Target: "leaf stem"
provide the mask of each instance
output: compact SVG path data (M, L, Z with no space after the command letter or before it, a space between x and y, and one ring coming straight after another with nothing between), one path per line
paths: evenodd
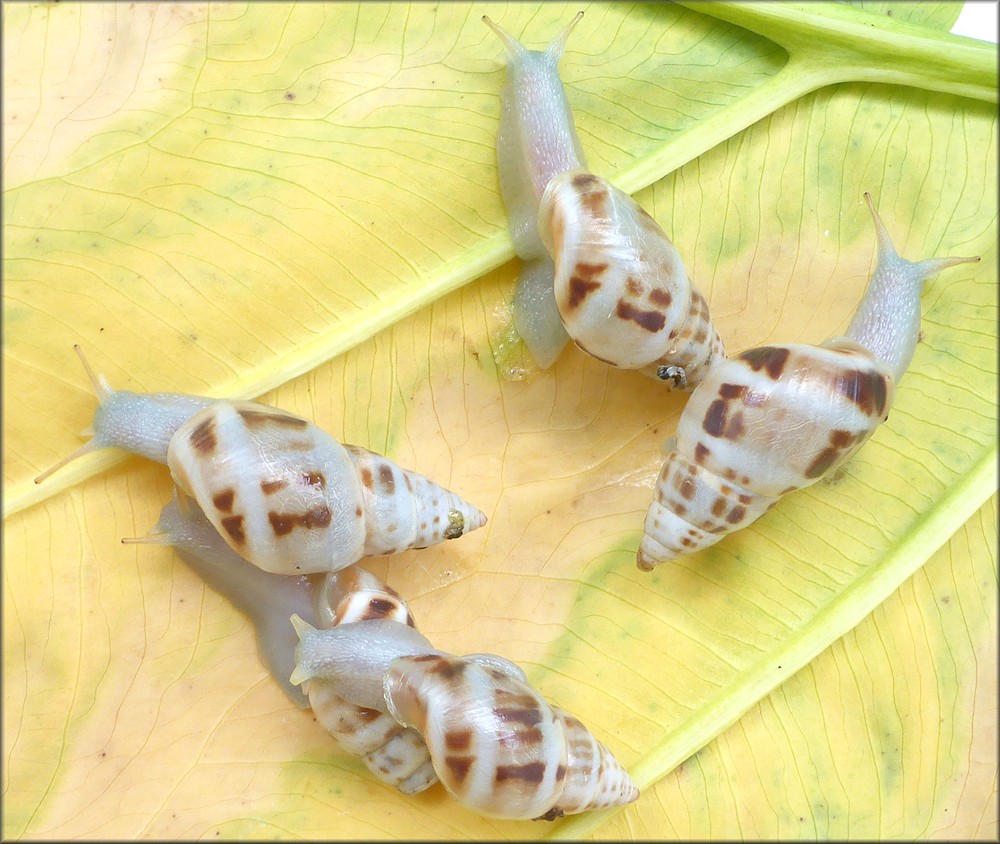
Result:
M823 2L807 3L732 2L728 0L708 3L679 0L679 5L750 30L781 45L793 57L804 59L827 75L827 83L861 81L899 84L997 103L997 49L992 45L863 11L843 4Z

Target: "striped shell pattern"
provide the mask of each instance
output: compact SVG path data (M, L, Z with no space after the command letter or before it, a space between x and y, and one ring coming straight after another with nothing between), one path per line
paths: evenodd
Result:
M571 170L557 175L548 184L539 207L539 229L555 263L554 289L557 306L568 334L583 351L613 366L641 370L681 388L694 387L713 364L724 356L723 343L712 323L705 298L691 285L679 253L653 218L627 194L586 170Z
M302 683L302 687L319 722L337 741L345 752L361 758L373 775L407 794L419 793L434 784L437 780L426 744L418 731L403 726L386 712L350 703L339 695L335 681L313 678ZM340 624L375 619L392 620L415 628L414 619L406 604L394 590L370 572L358 566L351 567L325 576L317 594L317 614L322 628L330 628Z
M457 495L379 455L354 446L345 447L310 422L285 411L251 402L218 401L188 419L171 439L166 458L178 488L196 500L230 546L243 557L267 571L284 574L335 571L355 563L364 556L386 554L456 538L485 524L485 515Z
M639 567L648 571L655 565L710 546L732 531L745 527L769 510L783 494L808 486L851 457L887 417L893 394L893 378L887 367L857 343L839 337L820 346L797 344L758 347L734 356L717 365L693 392L679 420L676 445L661 468L637 557Z
M414 726L426 740L438 778L457 801L481 814L505 818L549 820L586 810L626 804L635 800L639 792L621 764L574 716L546 702L525 680L519 668L498 658L479 655L463 657L431 654L396 658L391 664L384 684L390 711L400 722Z

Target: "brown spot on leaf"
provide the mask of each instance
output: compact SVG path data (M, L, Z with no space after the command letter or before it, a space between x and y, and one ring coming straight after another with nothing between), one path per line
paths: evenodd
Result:
M616 313L619 318L633 322L645 330L654 333L663 329L666 318L662 312L655 310L643 310L635 307L623 299L619 299L616 309Z
M742 352L737 357L747 362L754 371L765 370L768 376L773 380L778 380L782 373L790 353L789 349L781 347L763 346Z

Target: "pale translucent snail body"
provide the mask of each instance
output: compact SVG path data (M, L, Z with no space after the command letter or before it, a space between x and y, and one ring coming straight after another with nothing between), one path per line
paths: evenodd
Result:
M366 621L318 631L297 617L294 622L300 638L292 681L312 682L320 676L337 685L339 692L353 703L390 712L399 722L417 730L426 743L436 775L455 800L482 815L514 819L551 819L583 811L631 803L639 793L622 764L574 717L547 702L527 682L523 671L511 662L490 653L456 657L424 645L403 626L380 621Z
M586 164L557 67L571 28L583 16L580 12L545 51L530 51L488 18L483 20L501 37L508 51L507 79L503 90L497 152L500 184L516 252L524 265L513 305L515 326L540 367L551 366L569 338L587 353L615 367L640 370L682 389L694 386L724 353L722 342L712 323L704 297L691 285L679 253L656 222L627 194L585 169Z
M382 456L356 446L343 445L309 421L280 409L257 403L163 393L143 394L111 389L103 378L95 376L83 361L100 398L93 424L93 439L37 479L36 483L79 454L113 445L168 465L178 489L195 500L234 552L268 572L291 574L339 570L366 556L390 554L410 548L421 548L463 535L485 524L486 515L456 494Z
M372 573L356 565L331 573L293 576L273 574L253 566L229 548L195 503L180 506L175 498L164 507L153 535L144 540L173 545L179 557L215 590L225 597L254 624L260 657L290 700L302 708L310 707L318 720L347 754L360 758L375 777L407 794L423 791L437 781L426 745L418 732L402 725L386 712L349 703L337 693L333 683L317 678L300 686L290 682L298 637L289 619L294 614L322 628L368 619L386 619L411 629L415 626L412 614L397 593Z
M707 547L758 519L784 495L812 484L851 458L888 416L896 385L911 361L918 339L920 323L920 294L924 280L946 268L979 258L934 258L914 263L899 257L868 195L864 194L875 222L879 258L863 299L844 336L832 338L819 345L783 344L750 349L720 361L693 391L679 422L676 441L660 472L637 555L637 565L646 571L661 563Z

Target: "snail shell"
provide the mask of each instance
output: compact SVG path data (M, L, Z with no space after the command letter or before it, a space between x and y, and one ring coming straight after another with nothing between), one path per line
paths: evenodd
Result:
M615 367L641 370L683 390L692 387L724 352L722 343L711 322L705 300L690 282L676 249L656 222L631 197L584 169L586 162L557 68L570 32L583 15L581 11L544 51L529 50L487 17L482 18L506 45L508 61L497 139L498 174L512 240L523 267L513 303L514 325L540 367L548 367L558 356L569 337L583 351Z
M418 732L400 724L387 712L350 703L338 693L336 681L318 678L302 682L302 687L319 722L338 742L344 751L360 758L375 776L406 794L419 793L437 782L426 743ZM318 613L322 628L369 620L388 620L414 628L415 622L407 605L394 590L374 575L358 565L326 575L317 591ZM284 621L288 630L293 631L286 615Z
M626 804L638 798L638 790L621 764L575 717L548 703L524 680L522 673L497 663L485 664L473 658L430 654L397 658L390 666L385 681L385 695L391 713L402 723L413 725L425 737L439 780L459 802L486 816L523 819L551 819L588 810Z
M888 416L896 385L908 366L916 347L920 320L920 293L924 280L943 269L979 258L939 258L913 263L898 256L869 196L865 195L875 223L878 240L878 261L864 298L845 336L831 338L818 346L802 344L773 345L747 350L717 363L692 393L679 421L676 444L661 468L637 556L637 565L646 571L662 562L708 547L729 533L749 525L775 505L781 496L812 484L851 458Z
M220 401L194 415L177 430L168 448L168 464L179 488L196 499L223 537L237 553L267 571L286 574L335 570L351 565L364 556L385 554L455 538L484 524L486 516L453 493L377 454L355 447L345 447L310 422L285 411L249 402Z
M229 548L195 503L188 501L182 507L176 498L164 507L153 535L136 541L171 544L181 559L210 585L253 622L261 658L291 701L301 708L311 707L321 725L329 732L346 753L360 758L376 777L407 794L421 792L437 781L425 742L417 732L402 726L386 712L350 704L337 694L334 682L321 679L304 682L301 687L291 682L298 637L288 617L302 617L325 628L366 619L386 619L414 628L413 616L398 594L374 575L356 565L327 575L284 576L266 572L247 562Z
M482 814L507 818L555 818L565 814L632 802L639 793L621 765L575 718L548 704L528 685L524 673L516 665L496 655L480 653L458 658L434 649L407 626L382 620L359 621L320 631L295 616L292 621L300 637L292 683L332 680L346 701L389 713L401 724L416 729L426 743L436 775L460 803Z
M679 253L653 218L632 198L603 179L583 170L561 172L550 181L539 206L540 230L555 262L554 289L557 306L567 331L579 348L613 366L641 370L683 389L696 386L714 362L724 357L723 343L713 325L705 298L691 285Z
M36 479L37 483L68 462L89 451L114 445L168 465L179 489L195 501L234 551L266 571L285 575L339 570L366 556L389 554L456 538L485 524L486 518L482 512L452 492L382 456L356 446L343 446L309 421L280 409L248 401L230 401L167 393L143 394L111 389L104 378L94 374L76 346L99 399L90 441Z

